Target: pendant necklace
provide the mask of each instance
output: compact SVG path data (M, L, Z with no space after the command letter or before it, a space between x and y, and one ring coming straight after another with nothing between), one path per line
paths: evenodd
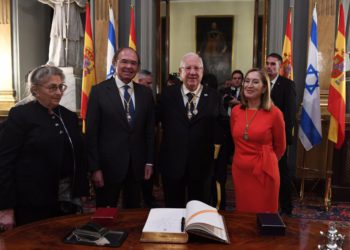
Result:
M193 97L189 102L188 100L187 107L187 117L188 115L189 119L191 119L193 115L197 115L198 113L197 104L196 106L196 101L198 97L198 96L197 92L198 94L202 89L203 88L201 85L198 91L196 91L197 93L192 92L193 96ZM191 104L193 104L194 108L194 109L192 112L190 109ZM181 90L182 94L187 97L184 93L182 89Z
M129 97L127 101L123 95L121 95L123 99L125 107L126 112L126 116L128 123L131 123L132 117L131 118L130 107L130 103L132 99L133 89L134 88L129 88L131 89L131 93L129 93ZM119 91L120 93L120 90Z
M245 112L245 114L246 122L243 135L243 139L246 141L248 141L249 140L248 131L250 125L255 117L257 113L258 109L256 109L252 117L248 120L248 112L246 107Z
M197 115L198 111L196 107L196 104L195 99L197 98L195 94L194 95L192 99L192 100L187 103L187 114L189 118L190 119L191 119L193 115ZM194 108L192 112L190 106L193 105Z

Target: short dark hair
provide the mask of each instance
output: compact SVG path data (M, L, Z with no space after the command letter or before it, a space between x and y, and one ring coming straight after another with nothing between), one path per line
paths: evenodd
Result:
M143 69L139 71L140 76L141 75L145 75L150 76L153 74L151 72L145 69Z
M277 59L281 62L283 61L283 60L280 54L273 52L274 53L270 53L267 57L268 58L269 57L273 57Z
M168 74L167 85L180 85L182 83L180 79L177 77L177 73L171 73L173 74Z
M130 47L121 47L123 48L119 48L116 52L114 56L113 55L112 64L114 65L118 59L120 53L125 50L130 50L134 52L136 54L138 62L138 65L142 64L141 63L139 54L134 49Z
M202 84L212 88L215 89L219 88L218 87L218 82L217 78L214 74L208 73L206 74L204 74L201 82Z
M240 70L234 70L231 75L231 79L232 78L234 74L240 74L242 79L244 79L244 75L242 71Z

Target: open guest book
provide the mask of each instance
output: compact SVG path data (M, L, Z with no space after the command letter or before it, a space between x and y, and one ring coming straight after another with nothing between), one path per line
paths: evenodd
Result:
M141 242L181 243L186 243L189 237L188 233L197 235L212 239L221 242L230 244L230 242L223 216L218 213L217 209L197 200L193 200L188 202L185 209L173 208L155 208L150 210L146 223L142 231Z

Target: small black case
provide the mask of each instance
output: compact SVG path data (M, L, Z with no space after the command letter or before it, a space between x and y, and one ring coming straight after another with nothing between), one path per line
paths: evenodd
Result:
M278 213L261 213L257 214L257 226L260 234L263 235L276 235L274 236L281 235L285 235L286 227L282 219Z

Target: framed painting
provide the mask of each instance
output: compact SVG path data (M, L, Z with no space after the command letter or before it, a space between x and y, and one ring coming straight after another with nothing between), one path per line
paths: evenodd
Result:
M204 65L204 74L215 75L219 86L223 85L225 81L231 78L232 64L233 31L234 17L232 16L196 16L196 49L198 54L202 57Z

